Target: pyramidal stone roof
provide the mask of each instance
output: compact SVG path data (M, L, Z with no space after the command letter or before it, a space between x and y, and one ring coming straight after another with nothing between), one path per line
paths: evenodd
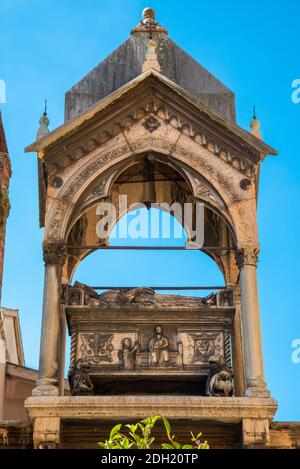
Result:
M170 39L166 30L156 22L154 9L146 8L143 12L143 19L131 32L131 36L116 50L100 63L65 94L65 122L79 116L99 101L136 77L141 74L150 36L155 41L158 60L162 74L202 101L202 103L218 113L225 118L235 122L235 102L234 93L230 90Z

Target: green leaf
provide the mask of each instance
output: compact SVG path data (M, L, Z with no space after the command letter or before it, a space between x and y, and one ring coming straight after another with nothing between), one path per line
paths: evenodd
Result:
M145 425L147 425L151 423L151 419L150 418L146 418L139 421L141 422L138 423Z
M163 417L162 416L164 424L167 434L170 434L171 432L171 427L169 422L167 418Z
M173 441L173 446L174 444L175 449L181 449L181 444L177 443L179 442Z
M119 424L115 425L112 429L110 433L110 439L114 439L113 438L117 433L119 433L120 430L122 426L122 424Z
M107 446L106 443L100 442L97 443L99 447L100 446L102 448L106 449Z
M161 418L159 415L156 415L151 418L153 424L155 424L157 421L158 420Z
M174 446L170 444L166 443L164 443L161 445L162 449L174 449Z
M196 448L192 445L187 444L185 445L184 445L180 448L183 449L194 449Z
M137 431L138 427L138 424L129 424L125 425L133 434Z
M138 445L140 445L142 441L142 439L139 435L130 433L130 437L131 435L132 437L137 444Z
M209 444L207 442L206 440L203 444L202 442L199 448L199 449L203 449L207 450L205 449L210 449Z

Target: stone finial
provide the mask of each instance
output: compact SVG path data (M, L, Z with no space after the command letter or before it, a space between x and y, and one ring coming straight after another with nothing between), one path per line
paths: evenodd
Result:
M255 106L254 105L253 119L250 124L251 131L249 132L253 135L262 140L262 135L260 129L261 124L259 120L257 119L256 114Z
M155 41L154 40L150 38L148 42L147 49L145 57L145 60L142 68L142 72L145 72L151 69L153 69L159 72L161 71L161 68L158 59L156 51L157 46Z
M148 24L150 23L155 24L156 22L156 15L155 10L150 7L146 7L143 11L142 14L143 22L144 24Z
M47 115L47 102L45 99L45 109L39 121L40 126L37 132L36 139L38 140L44 137L49 134L49 129L48 127L50 123L50 121Z
M142 33L150 33L150 36L152 36L152 33L158 32L159 33L168 34L168 31L163 27L156 21L156 13L154 9L150 7L148 7L143 10L142 15L142 20L139 21L138 25L134 28L132 29L131 34Z

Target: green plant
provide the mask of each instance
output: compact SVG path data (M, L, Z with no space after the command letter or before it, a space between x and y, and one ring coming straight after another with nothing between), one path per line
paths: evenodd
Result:
M155 416L143 419L134 424L125 424L126 433L121 433L122 424L118 424L113 427L107 440L98 443L99 446L104 449L150 449L156 439L151 435L153 428L159 419L163 420L165 430L168 441L169 442L161 444L162 449L209 449L208 443L200 440L202 433L199 433L196 437L191 431L191 444L186 444L182 445L176 441L175 437L172 433L169 421L165 417Z

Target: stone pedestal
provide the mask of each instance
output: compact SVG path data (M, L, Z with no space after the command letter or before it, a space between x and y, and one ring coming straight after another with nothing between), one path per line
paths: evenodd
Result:
M242 425L242 432L241 439L245 447L267 446L269 439L269 425L272 420L277 409L277 403L274 399L258 398L235 398L162 395L120 395L118 396L76 396L52 397L48 396L32 397L26 400L25 406L34 429L34 444L36 448L43 447L58 447L60 439L60 420L71 421L75 419L84 421L91 420L100 422L109 419L123 423L132 420L137 420L154 415L160 415L172 420L194 420L206 422L238 423Z

